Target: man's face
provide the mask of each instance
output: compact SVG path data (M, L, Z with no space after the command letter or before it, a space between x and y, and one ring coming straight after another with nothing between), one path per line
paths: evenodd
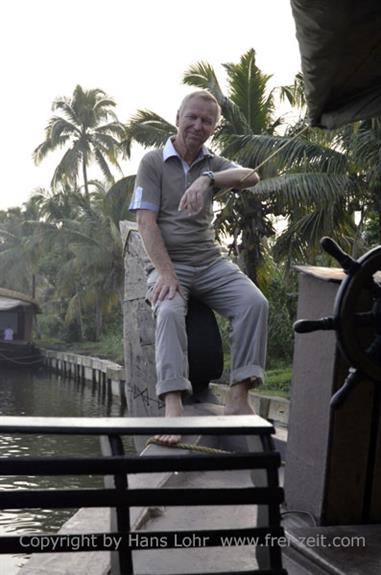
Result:
M176 124L178 129L178 135L187 147L194 148L200 148L213 133L216 123L216 118L217 112L216 105L212 102L196 96L188 101L180 112L178 112Z

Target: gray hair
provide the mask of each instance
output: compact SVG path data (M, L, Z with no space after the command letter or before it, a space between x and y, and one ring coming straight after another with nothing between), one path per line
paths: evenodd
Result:
M197 97L209 102L214 103L216 107L216 125L220 119L221 113L221 108L216 98L209 92L205 90L198 90L191 93L185 96L180 105L178 112L180 115L183 110L190 100Z

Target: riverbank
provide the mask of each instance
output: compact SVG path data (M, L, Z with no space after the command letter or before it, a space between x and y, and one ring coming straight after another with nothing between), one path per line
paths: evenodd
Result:
M88 382L82 383L42 369L20 369L15 366L1 369L0 404L0 416L55 417L123 417L125 413L118 398L113 397L111 401L101 393L101 388ZM1 437L0 452L1 461L9 457L28 456L32 458L41 456L49 458L55 454L61 457L88 457L100 455L99 439L95 437L80 437L76 436L12 433L3 433ZM0 532L2 536L40 532L55 533L72 517L75 510L64 508L57 509L44 506L40 508L28 509L23 508L3 509L0 515ZM43 476L17 474L10 475L0 475L0 492L21 489L77 489L102 486L102 479L96 476ZM15 556L6 554L0 554L0 574L16 575L20 565L26 561L25 557L31 549L25 548L25 554ZM126 451L132 451L133 445L125 441Z
M63 351L44 349L43 354L46 368L69 379L83 383L88 386L98 394L108 394L117 404L125 401L126 393L125 372L123 366L109 360ZM283 398L269 397L252 392L252 400L258 414L277 422L277 449L282 452L279 448L279 442L285 443L284 432L286 428L288 416L288 401ZM88 531L88 526L92 525L94 532L109 530L110 510L80 509L64 525L58 533L79 533ZM109 553L68 554L65 555L65 573L87 573L91 572L95 575L104 575L108 572L110 558ZM59 570L63 567L62 555L48 555L41 556L37 554L32 557L20 571L20 575L36 575L56 573L63 573ZM219 383L212 383L210 387L213 393L222 403L227 389L226 385ZM142 517L134 517L133 523L135 527L143 525L151 516L151 509L146 509ZM155 481L160 483L168 481L168 477L160 478L155 477ZM188 405L187 409L198 409L198 404L193 407ZM157 446L149 446L150 451L157 450ZM78 571L79 561L82 566Z
M88 341L76 343L74 348L72 344L57 340L39 340L38 345L42 348L51 351L63 352L73 354L90 357L95 357L99 359L113 362L123 368L124 364L124 360L123 343L118 335L109 334L96 342ZM289 400L292 371L292 366L286 363L281 362L266 370L266 379L264 385L256 391L262 395L282 397ZM228 381L228 368L225 368L220 382L224 383Z
M52 370L67 377L79 380L86 380L103 388L103 392L118 397L125 404L127 395L125 370L124 366L109 360L66 351L61 351L49 349L42 349L46 369ZM289 399L282 394L276 395L273 390L266 394L266 389L261 388L250 392L252 402L257 414L264 418L269 419L283 427L287 427L289 412ZM211 383L210 388L219 400L223 403L228 387L223 376L220 381Z
M196 509L181 506L173 508L149 507L131 509L131 528L143 536L146 531L152 532L173 530L179 533L186 527L190 529L218 529L222 526L234 528L242 528L248 525L254 525L257 508L252 506L235 506L234 509L223 506L204 505ZM257 564L254 555L254 548L235 547L228 545L226 549L203 548L199 549L197 545L192 551L187 544L180 550L163 549L158 551L144 550L134 554L134 563L138 573L179 573L179 565L189 573L192 566L206 571L211 566L241 572L243 568L255 568ZM166 487L226 488L230 486L244 489L250 487L254 479L249 472L221 471L217 473L171 473L166 472L145 474L128 475L128 487L140 489ZM71 575L78 574L107 575L110 563L110 553L99 552L92 545L92 541L88 539L88 554L66 553L64 562L60 554L50 553L43 556L34 555L19 573L23 575ZM110 532L110 510L81 509L64 525L57 536L63 538L69 533L78 534L72 539L74 545L81 533L88 533L90 525L92 532ZM222 406L211 404L197 404L185 406L185 415L195 417L209 415L217 416L222 414ZM236 451L247 451L241 442L249 439L229 436L223 436L225 448ZM218 438L216 444L213 436L188 436L189 443L206 445L210 447L221 446ZM164 456L172 449L150 444L141 455ZM260 485L260 476L255 481L256 486Z
M41 339L36 341L36 344L40 347L46 349L71 353L76 353L82 355L94 357L111 361L121 365L124 365L124 358L123 339L121 338L120 333L107 333L102 335L98 341L92 341L88 340L70 343L57 339Z

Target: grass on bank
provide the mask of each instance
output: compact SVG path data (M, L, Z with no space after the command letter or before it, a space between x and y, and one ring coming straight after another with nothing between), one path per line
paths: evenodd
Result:
M292 366L288 365L283 365L285 366L273 368L266 371L266 379L264 385L256 390L258 393L266 395L271 395L289 398L290 394L292 370Z
M39 346L62 351L70 351L72 352L110 360L121 365L124 365L123 340L119 335L113 334L104 334L98 342L90 341L75 342L68 343L58 339L50 338L40 339L36 342ZM279 396L289 398L290 394L291 372L291 366L287 364L277 364L266 371L266 379L264 385L256 390L258 394Z
M124 361L123 339L120 335L112 334L105 334L97 341L66 342L62 340L51 338L45 338L36 340L36 344L43 347L60 351L66 351L99 358L102 359L107 359L123 366Z

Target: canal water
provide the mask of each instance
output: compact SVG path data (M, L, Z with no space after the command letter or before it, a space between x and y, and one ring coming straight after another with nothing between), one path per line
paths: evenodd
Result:
M6 369L0 367L0 415L95 417L120 417L125 415L125 409L118 398L112 398L101 388L89 382L81 383L42 371L30 372L26 370ZM99 437L65 436L47 436L10 434L0 436L0 457L28 455L79 455L88 456L100 454ZM12 510L0 511L0 535L10 535L41 532L56 532L75 511L68 509L61 510L34 509L30 510ZM32 476L2 476L0 463L0 490L17 489L59 488L93 487L100 486L103 480L95 476L36 477ZM28 556L0 555L0 575L15 575L20 567L27 561ZM127 441L126 450L133 450L132 444Z

